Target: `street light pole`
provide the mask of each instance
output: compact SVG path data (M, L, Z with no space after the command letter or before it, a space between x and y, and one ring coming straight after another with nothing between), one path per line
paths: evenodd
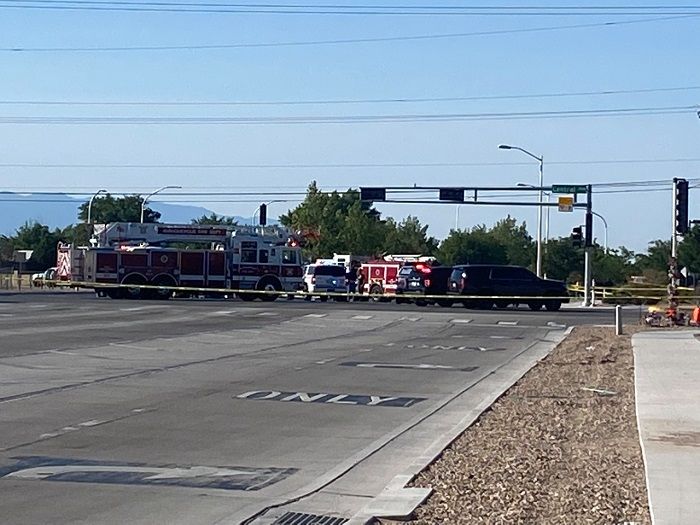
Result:
M169 185L160 188L148 195L144 198L141 205L141 209L140 222L143 223L144 221L144 216L145 206L149 198L155 195L164 190L169 189L180 189L183 187L179 186Z
M104 189L100 189L93 195L91 197L89 201L88 207L87 220L87 224L91 224L92 222L91 212L94 199L99 195L102 193L106 193L108 191Z
M596 212L592 212L592 215L596 216L601 219L604 225L604 248L606 255L608 252L608 225L606 220L603 216Z
M537 236L537 250L536 273L538 277L542 277L542 221L543 213L542 206L543 192L542 188L543 184L543 156L538 156L520 147L503 144L499 145L499 149L510 150L517 150L522 152L538 161L539 165L539 182L538 201Z

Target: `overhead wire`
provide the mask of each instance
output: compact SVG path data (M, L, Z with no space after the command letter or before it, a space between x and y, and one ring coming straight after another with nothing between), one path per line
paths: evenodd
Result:
M188 3L132 1L30 0L3 0L0 7L20 9L66 10L115 11L186 13L211 13L297 15L426 16L452 17L457 16L584 16L630 14L635 15L666 14L697 14L700 6L696 5L647 6L640 5L630 6L524 6L445 6L415 5L411 6L327 4L256 4Z
M363 163L322 163L308 164L304 163L294 164L261 164L229 163L213 164L193 163L179 164L105 163L32 163L10 162L0 163L0 168L31 169L355 169L398 168L483 167L529 166L533 162L519 161L517 162L413 162ZM700 157L679 157L677 158L638 159L602 159L547 161L547 165L579 165L634 164L685 163L693 163L700 162Z
M231 100L205 101L201 100L193 101L123 101L49 100L0 100L0 106L12 106L16 105L35 106L143 106L151 107L166 106L268 106L329 105L372 104L456 102L467 101L510 100L578 97L660 93L695 91L700 90L700 85L685 86L629 89L616 89L589 91L561 92L522 94L484 95L439 97L404 97L382 98L347 99L274 100Z
M0 116L0 124L85 125L193 125L258 125L281 124L342 124L387 123L444 122L504 120L543 119L563 119L587 117L611 117L657 115L667 115L698 111L700 105L687 105L683 106L652 106L642 107L522 112L405 114L365 115L285 116L253 117L204 116L194 117L172 116Z
M593 28L641 24L697 18L700 13L688 15L656 17L649 18L551 26L478 31L468 32L381 37L311 40L297 41L258 42L223 44L172 45L136 46L50 47L32 47L20 46L0 47L0 52L15 52L19 53L40 52L115 52L148 51L202 50L255 48L356 44L407 41L416 41L502 35L509 34L530 33ZM4 6L0 0L0 9Z

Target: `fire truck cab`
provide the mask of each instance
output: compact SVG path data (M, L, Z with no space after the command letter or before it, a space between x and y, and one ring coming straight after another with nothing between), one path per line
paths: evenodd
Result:
M216 225L183 225L128 223L112 223L105 225L95 225L90 247L76 248L66 244L59 244L57 269L58 280L77 282L86 287L94 287L99 294L115 298L170 298L174 292L224 294L234 289L242 300L275 300L280 292L293 292L301 288L302 279L301 252L298 242L281 229L273 227L232 227Z

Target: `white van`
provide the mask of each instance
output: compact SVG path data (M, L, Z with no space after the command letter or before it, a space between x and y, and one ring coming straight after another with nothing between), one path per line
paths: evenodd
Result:
M347 292L346 281L346 270L344 266L332 264L313 264L306 266L304 274L304 290L311 294L320 292L341 293ZM320 296L321 301L326 301L329 296ZM312 295L307 295L305 299L310 300ZM334 299L341 299L339 296Z

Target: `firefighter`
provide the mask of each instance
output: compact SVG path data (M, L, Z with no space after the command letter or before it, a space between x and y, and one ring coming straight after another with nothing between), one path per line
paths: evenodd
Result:
M346 275L346 279L347 289L349 294L354 294L356 291L356 282L357 272L355 266L351 265L349 269L347 270Z
M357 291L359 294L363 294L364 278L361 269L361 265L358 265L356 269L356 285Z

